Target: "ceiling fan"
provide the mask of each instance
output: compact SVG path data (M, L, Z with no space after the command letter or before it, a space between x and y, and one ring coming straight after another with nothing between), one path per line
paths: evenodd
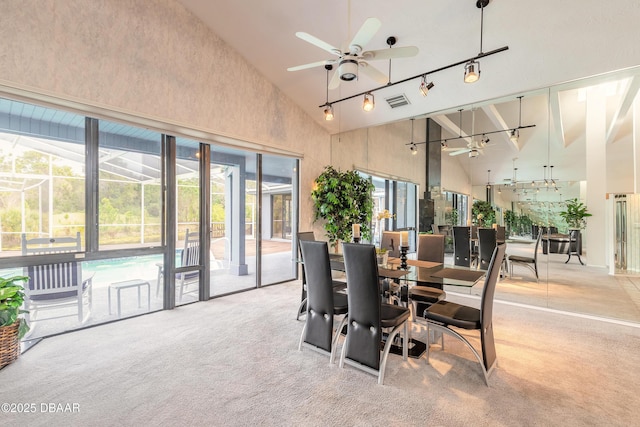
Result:
M380 20L376 18L368 18L345 48L341 50L322 40L305 32L296 32L297 37L334 55L338 59L330 59L287 68L288 71L297 71L320 66L337 65L337 69L328 84L328 89L334 89L338 87L341 81L350 81L357 80L360 71L378 83L383 84L388 83L388 77L383 73L369 64L368 61L391 59L416 56L419 51L417 47L413 46L367 51L363 50L377 32L381 26ZM396 42L395 37L388 37L387 43L391 48Z
M490 141L488 137L482 137L479 142L474 139L467 144L466 148L448 148L445 143L443 146L443 151L451 151L450 156L455 156L460 155L465 153L469 153L470 158L476 157L480 154L484 154L483 149L489 146Z

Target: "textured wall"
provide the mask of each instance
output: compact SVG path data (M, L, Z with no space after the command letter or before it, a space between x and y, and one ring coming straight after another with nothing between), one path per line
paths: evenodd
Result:
M180 5L170 0L3 0L0 33L2 48L0 55L0 78L3 86L26 88L27 92L41 93L91 106L86 111L116 111L203 132L205 141L208 133L230 137L296 153L310 153L301 170L302 194L308 194L313 177L322 166L329 162L329 135L261 75L235 51ZM308 222L311 208L307 197L302 197L301 222Z

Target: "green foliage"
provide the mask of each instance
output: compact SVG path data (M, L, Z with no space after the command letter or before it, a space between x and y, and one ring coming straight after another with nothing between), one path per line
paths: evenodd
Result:
M566 209L558 214L564 219L567 224L569 228L578 229L584 229L586 226L586 217L592 216L592 214L588 213L586 205L585 205L576 198L565 201Z
M20 282L26 282L30 279L24 276L16 276L9 278L0 278L0 327L13 325L17 320L20 314L27 313L21 309L25 298L24 289ZM20 322L19 331L19 338L23 337L29 329L28 324L24 320Z
M444 216L445 218L445 224L453 226L457 226L458 224L458 219L459 217L458 210L454 208L450 208L452 209L446 211Z
M315 185L311 194L314 204L315 216L314 220L321 219L325 221L324 226L329 241L335 246L341 241L350 241L352 237L352 224L360 224L362 237L366 239L371 239L371 224L373 208L373 199L372 194L374 187L371 181L361 176L355 171L340 172L327 165L324 170L315 181Z
M478 225L482 227L489 226L495 222L495 211L489 202L477 200L473 203L472 210L472 220Z

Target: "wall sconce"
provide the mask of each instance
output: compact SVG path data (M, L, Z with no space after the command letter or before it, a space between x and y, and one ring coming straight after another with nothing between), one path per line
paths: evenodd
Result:
M363 106L362 107L364 111L368 112L373 110L375 106L374 96L370 93L365 93L364 96Z

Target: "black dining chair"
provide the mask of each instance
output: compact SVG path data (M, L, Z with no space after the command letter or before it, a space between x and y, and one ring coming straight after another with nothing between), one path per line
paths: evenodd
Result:
M521 265L526 267L533 271L536 277L537 282L539 279L537 260L538 250L540 245L542 234L542 230L540 230L534 248L533 257L522 256L516 255L509 255L507 258L510 265L510 274L512 278L513 276L514 265Z
M473 353L480 364L484 375L485 383L489 386L488 380L496 364L497 358L495 346L492 319L493 303L496 286L502 260L505 256L506 244L501 244L494 248L486 276L479 309L477 308L447 301L441 301L434 304L425 310L424 316L427 321L427 332L430 333L430 329L434 329L443 333L441 345L444 351L444 334L448 334L462 341ZM468 340L453 328L479 331L480 335L482 357ZM427 345L427 362L429 365L430 349Z
M328 251L328 246L326 242L300 240L300 248L305 261L303 266L306 275L307 285L306 317L299 344L300 351L304 343L315 349L330 354L330 364L335 360L335 352L338 340L345 321L348 308L347 294L334 290L331 274L331 269ZM334 318L337 314L343 316L338 327L334 330Z
M378 376L378 384L383 384L387 359L391 346L402 328L404 330L402 336L404 345L402 346L403 360L407 360L408 351L410 310L404 307L388 304L381 302L381 293L375 249L373 245L343 243L343 250L348 289L348 301L349 305L347 327L347 335L341 353L340 368L346 363L364 371ZM381 342L387 337L381 354ZM385 328L388 332L383 334Z
M467 226L453 226L454 246L454 265L459 266L470 267L475 259L474 255L472 254L471 241L471 228Z
M479 248L478 259L478 269L487 270L493 254L493 252L498 243L497 240L497 230L492 228L478 228L478 244ZM499 266L504 269L505 275L507 271L507 260L505 256L500 261Z
M409 305L412 309L412 320L416 321L416 313L421 313L430 305L446 298L446 294L443 290L425 283L421 283L408 289L408 297ZM418 236L418 242L417 259L419 260L439 263L444 264L445 246L445 236L441 234L422 234Z
M307 289L305 269L303 267L302 272L302 281L301 300L296 317L298 321L301 315L306 313ZM316 241L315 236L313 231L306 231L302 232L298 232L297 235L299 244L302 241ZM338 280L333 279L332 281L335 292L336 291L344 290L346 287L346 282ZM304 258L300 249L300 245L298 245L299 249L300 259L303 262Z

